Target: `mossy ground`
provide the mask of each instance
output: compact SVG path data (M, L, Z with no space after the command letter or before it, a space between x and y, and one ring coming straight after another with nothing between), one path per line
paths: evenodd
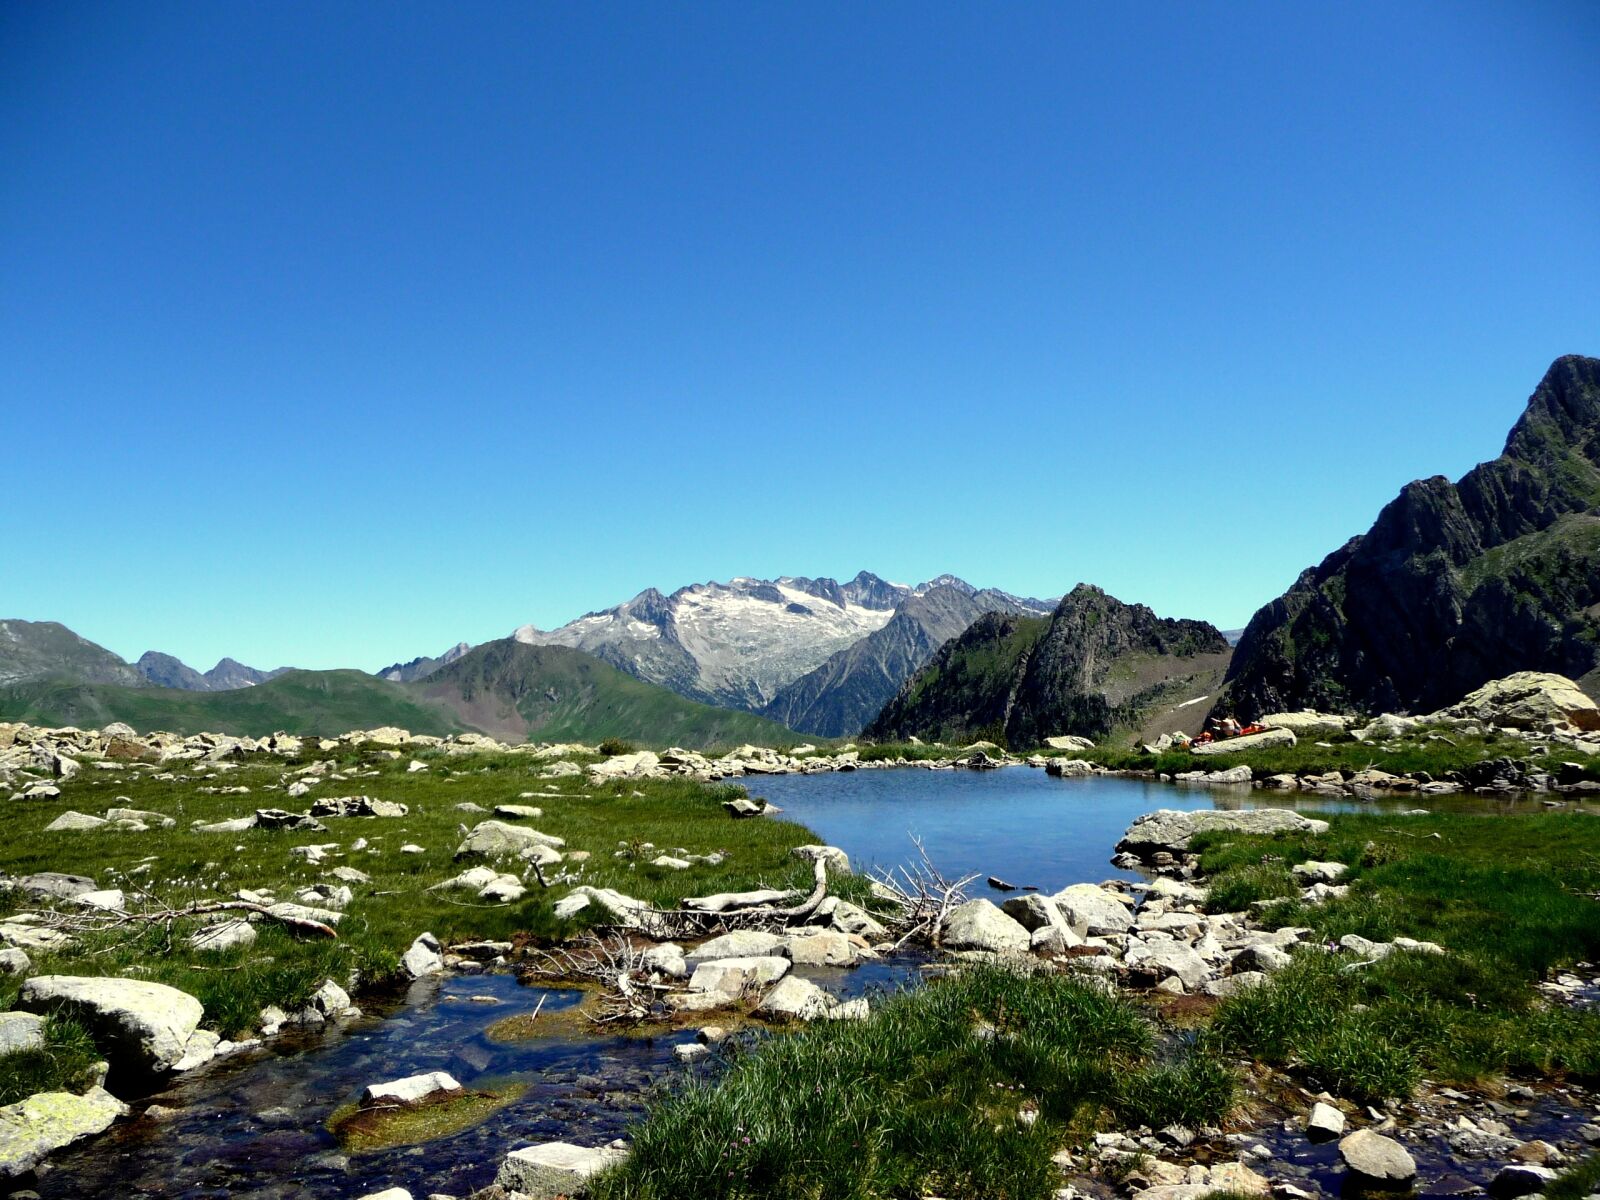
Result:
M424 929L444 940L559 938L581 927L555 920L552 903L567 889L544 891L530 875L527 897L511 905L488 905L467 892L427 890L473 863L452 860L463 829L493 815L459 811L458 804L522 803L542 808L543 816L525 823L592 854L580 868L583 882L617 889L659 905L675 905L685 896L759 887L811 887L811 867L789 851L815 838L803 827L777 819L732 820L720 802L742 790L681 780L623 781L591 787L584 776L548 779L539 774L546 765L521 754L450 756L436 750L418 753L430 769L409 774L410 753L394 761L375 751L343 750L290 762L252 759L234 771L217 772L209 764L177 762L156 770L84 771L64 783L59 800L15 802L0 808L0 873L16 876L48 870L93 876L102 887L144 888L170 907L231 896L238 889L272 888L278 899L292 899L295 888L332 879L329 868L344 864L368 874L371 882L351 884L354 897L333 940L301 940L275 924L260 924L254 946L220 953L195 952L186 940L198 923L186 920L81 935L67 953L29 951L35 974L125 974L171 984L202 999L206 1026L232 1037L252 1030L264 1005L297 1009L326 978L373 987L398 979L400 955ZM277 806L303 812L316 797L362 794L409 805L405 818L325 818L326 832L251 829L240 833L197 834L190 827ZM115 806L163 813L178 821L172 830L44 832L51 820L68 809L98 815ZM616 857L619 843L728 853L723 864L676 871L648 865L654 850ZM308 795L290 800L281 789L288 772L312 758L336 758L344 780L320 782ZM293 846L338 843L326 862L313 866L291 853ZM40 906L17 892L0 892L0 916ZM0 1008L11 1007L20 983L15 977L0 979ZM859 898L865 882L841 878L834 889ZM205 794L200 788L249 786L247 795ZM406 843L423 847L422 853L401 853Z

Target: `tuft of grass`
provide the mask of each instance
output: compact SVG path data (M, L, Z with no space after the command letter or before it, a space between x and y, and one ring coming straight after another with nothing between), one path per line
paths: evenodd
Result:
M986 965L889 997L866 1022L830 1024L767 1040L735 1059L715 1081L698 1076L660 1095L635 1135L631 1159L594 1182L595 1200L654 1200L687 1195L707 1198L824 1196L847 1200L894 1195L980 1195L998 1200L1041 1200L1060 1180L1051 1158L1066 1137L1111 1115L1124 1122L1215 1122L1233 1102L1233 1082L1215 1059L1199 1048L1178 1064L1154 1064L1152 1028L1128 1001L1071 976L1027 975Z
M1286 864L1269 858L1254 864L1242 864L1228 868L1207 879L1206 910L1214 913L1246 911L1257 900L1299 897L1300 887Z
M41 1048L16 1052L0 1057L0 1106L17 1102L37 1092L80 1089L102 1057L87 1031L75 1021L60 1017L50 1017L44 1027L44 1044Z
M1546 1200L1581 1200L1600 1191L1600 1154L1592 1154L1563 1171L1542 1193Z

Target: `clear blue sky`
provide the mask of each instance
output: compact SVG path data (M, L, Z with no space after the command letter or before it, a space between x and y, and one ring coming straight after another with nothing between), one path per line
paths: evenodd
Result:
M1491 458L1551 358L1600 351L1600 5L1458 3L1047 5L300 5L264 3L0 5L0 373L6 525L0 616L60 620L128 657L159 647L205 668L223 653L259 665L373 666L535 623L548 627L641 590L738 575L877 573L910 582L945 571L1023 593L1057 594L1083 579L1162 612L1235 625L1372 518L1405 481Z

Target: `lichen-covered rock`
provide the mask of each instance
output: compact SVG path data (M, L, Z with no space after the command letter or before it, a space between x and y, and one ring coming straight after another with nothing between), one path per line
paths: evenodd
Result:
M119 1117L128 1113L128 1106L97 1086L81 1096L65 1092L38 1093L20 1102L0 1108L0 1178L14 1178L33 1170L49 1153L105 1130Z
M194 1033L204 1012L201 1001L178 989L149 981L109 977L50 976L35 976L24 983L18 998L18 1008L39 1013L63 1012L87 1027L110 1062L142 1072L167 1072L183 1059L190 1036Z
M474 827L455 852L455 859L515 857L525 850L541 846L559 850L565 844L563 840L526 827L488 819Z
M1471 720L1484 724L1526 729L1569 726L1585 730L1600 730L1600 706L1582 691L1574 681L1562 675L1544 672L1521 671L1485 684L1429 719Z

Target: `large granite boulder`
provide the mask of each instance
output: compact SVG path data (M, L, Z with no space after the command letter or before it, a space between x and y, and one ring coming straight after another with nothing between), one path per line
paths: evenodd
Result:
M184 1058L186 1047L204 1012L201 1001L173 987L148 981L111 977L50 976L31 977L23 985L16 1006L22 1010L46 1014L60 1012L80 1022L89 1030L112 1065L147 1074L169 1072Z
M1134 927L1135 919L1130 906L1119 894L1094 884L1082 883L1068 886L1049 898L1072 931L1079 936L1104 936L1125 933Z
M1149 859L1159 852L1179 853L1188 849L1191 838L1197 833L1221 830L1245 834L1325 833L1329 827L1326 821L1311 819L1287 809L1264 808L1248 810L1200 810L1190 811L1160 810L1136 818L1117 845L1117 851L1131 853L1143 859Z
M1029 931L987 899L975 899L959 905L948 914L944 923L941 942L944 948L954 950L975 950L999 953L1028 951L1030 944Z
M1455 704L1435 714L1432 719L1469 720L1485 724L1537 730L1552 727L1574 727L1585 730L1600 730L1600 706L1582 691L1574 681L1562 675L1544 672L1523 671L1485 684Z
M1191 743L1190 748L1192 754L1199 756L1210 756L1237 753L1253 750L1294 747L1298 742L1295 733L1287 728L1267 728L1260 732L1212 741Z
M1417 1170L1413 1157L1398 1141L1363 1128L1343 1138L1338 1145L1339 1152L1347 1168L1358 1184L1371 1188L1404 1189L1414 1180Z

